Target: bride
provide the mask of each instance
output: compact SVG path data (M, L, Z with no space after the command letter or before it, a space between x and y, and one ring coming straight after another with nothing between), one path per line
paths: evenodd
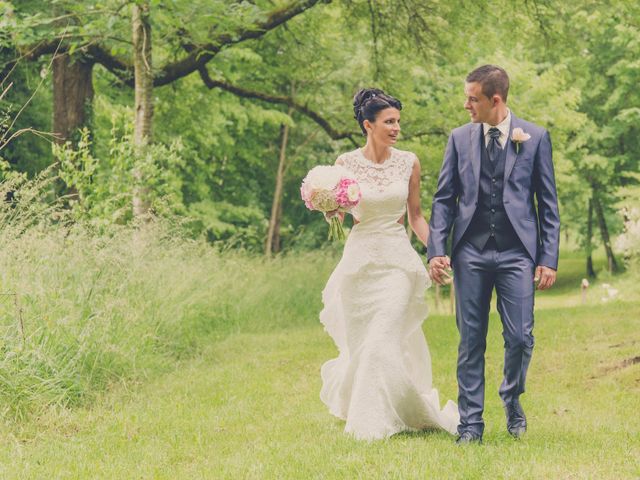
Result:
M362 198L358 206L353 209L354 225L346 242L342 258L330 277L322 295L324 307L320 314L321 321L339 349L339 356L325 363L321 370L322 381L321 398L332 414L346 421L345 431L356 438L369 440L385 438L402 431L440 429L455 434L459 418L456 405L450 400L441 411L438 391L433 387L430 355L421 326L427 315L427 307L424 297L430 281L422 261L411 245L403 224L404 213L408 212L409 225L423 244L427 244L429 229L420 209L420 164L415 154L393 148L400 131L401 102L377 89L363 89L354 96L354 114L367 140L365 147L338 156L336 163L344 166L356 176L362 191Z

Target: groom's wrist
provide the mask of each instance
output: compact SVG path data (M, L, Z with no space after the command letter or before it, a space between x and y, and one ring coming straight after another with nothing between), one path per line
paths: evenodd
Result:
M427 257L429 260L434 257L446 256L446 252L445 249L437 246L434 246L430 241L428 245L427 243L427 253L428 251ZM431 245L430 249L429 245Z
M538 258L536 264L538 266L544 266L552 269L557 271L558 265L558 260L550 255L546 254L541 254Z

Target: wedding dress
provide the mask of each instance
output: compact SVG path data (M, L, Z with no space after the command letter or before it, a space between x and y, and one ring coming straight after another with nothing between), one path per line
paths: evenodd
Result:
M438 392L432 385L431 358L421 326L428 312L424 296L430 282L425 266L411 245L404 226L397 221L405 214L409 185L415 154L391 148L391 157L380 164L367 160L360 149L340 155L338 161L354 174L361 187L362 199L352 213L360 223L354 225L346 241L342 258L330 277L322 295L324 307L320 314L320 320L338 348L340 356L325 363L321 370L322 381L321 398L333 415L346 421L345 431L356 438L370 440L385 438L401 431L440 429L455 433L459 418L456 404L450 400L441 411Z

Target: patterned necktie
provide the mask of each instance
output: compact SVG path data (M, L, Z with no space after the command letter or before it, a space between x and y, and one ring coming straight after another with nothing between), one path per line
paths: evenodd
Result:
M499 129L495 127L491 127L488 131L490 138L487 146L487 150L489 155L489 158L493 164L497 158L498 154L502 149L499 142L500 133Z

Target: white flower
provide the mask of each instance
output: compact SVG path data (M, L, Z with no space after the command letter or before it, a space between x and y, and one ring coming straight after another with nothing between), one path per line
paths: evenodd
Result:
M347 196L350 202L354 202L358 200L360 195L360 188L358 184L351 184L347 189Z
M516 143L522 143L530 139L531 137L529 134L524 132L522 128L518 127L513 129L512 133L511 140Z
M589 281L585 278L583 278L581 283L581 287L584 289L588 288L589 286Z
M303 182L305 183L310 190L333 190L343 177L349 178L352 176L347 169L339 165L328 166L322 165L321 166L317 166L310 170Z

